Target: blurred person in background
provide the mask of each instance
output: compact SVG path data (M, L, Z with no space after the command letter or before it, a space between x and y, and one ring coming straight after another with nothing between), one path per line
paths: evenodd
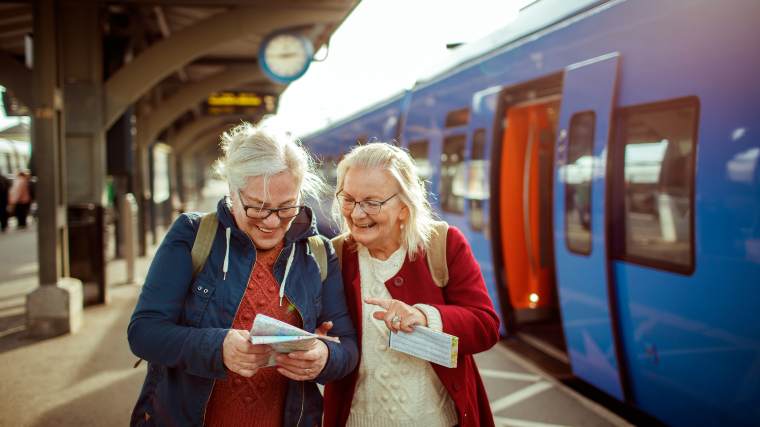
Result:
M21 169L18 173L10 189L8 199L9 208L13 211L17 221L17 227L24 230L27 226L27 217L29 213L32 201L31 184L31 175L29 171Z
M8 202L9 196L9 191L12 184L10 179L5 176L4 174L0 173L0 231L5 233L8 227L9 211L9 206Z
M358 368L345 378L327 385L325 391L325 426L341 426L450 427L455 425L471 427L493 426L494 422L485 390L472 355L490 349L499 340L499 321L487 292L481 271L463 234L457 229L434 221L424 185L408 152L387 143L371 143L354 148L338 165L336 196L333 207L333 214L344 234L332 240L341 261L347 302L359 335L361 357ZM457 368L447 368L388 348L389 333L412 332L418 325L457 336L459 340ZM448 276L446 283L436 284L430 270L427 253L444 253Z

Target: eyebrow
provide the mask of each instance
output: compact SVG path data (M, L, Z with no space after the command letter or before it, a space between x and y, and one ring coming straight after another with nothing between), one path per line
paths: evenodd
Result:
M265 207L269 205L269 204L256 198L248 198L248 196L240 194L241 198L241 202L245 205L250 206L260 206ZM296 203L296 199L290 199L282 203L278 206L281 207L290 205L294 205ZM246 200L243 200L244 198L251 203L250 205L246 203Z
M372 195L360 200L363 201L370 200L377 201L382 200L385 198L379 195ZM354 196L344 191L342 191L342 193L350 198L355 201L358 200Z

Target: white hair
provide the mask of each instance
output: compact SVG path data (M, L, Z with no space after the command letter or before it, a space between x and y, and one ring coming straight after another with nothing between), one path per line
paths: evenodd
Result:
M403 149L387 143L379 142L374 142L368 144L355 147L340 161L337 167L337 176L336 195L342 190L345 176L349 169L353 167L362 168L378 168L388 171L399 185L400 189L398 196L409 210L409 218L401 231L401 245L405 247L412 261L419 252L428 250L433 229L433 214L428 200L424 182L419 178L415 164L408 152ZM347 232L349 227L336 198L333 202L332 212L335 220L340 226L342 232Z
M231 195L246 185L246 178L263 176L267 186L269 178L287 170L294 175L297 180L301 199L308 195L317 201L325 188L325 183L315 169L314 160L300 143L288 133L266 126L257 126L244 122L222 134L220 144L223 154L216 162L215 171L229 183Z

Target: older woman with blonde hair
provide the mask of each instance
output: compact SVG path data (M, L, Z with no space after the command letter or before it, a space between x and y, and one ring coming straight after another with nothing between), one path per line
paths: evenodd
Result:
M372 143L354 148L338 165L336 196L332 211L346 234L334 240L341 260L347 304L359 334L360 362L356 370L342 380L328 384L325 391L325 426L493 426L493 419L485 391L472 355L488 349L497 342L499 321L488 296L482 274L462 233L454 227L448 227L445 238L433 239L434 221L423 182L418 178L414 162L405 150L386 143ZM457 336L459 340L457 368L445 368L388 348L389 333L410 332L419 325ZM427 254L435 249L444 251L449 280L437 285L430 270ZM434 244L446 247L430 247Z
M329 240L317 235L315 216L303 203L306 194L316 195L322 184L305 149L286 134L244 123L223 135L219 170L229 183L229 195L220 199L215 214L184 213L174 222L155 255L127 331L133 353L149 362L147 375L132 416L131 425L216 426L319 426L322 418L322 398L315 382L323 383L339 379L354 369L358 359L355 331L346 307L339 265ZM340 338L340 343L315 341L305 350L276 355L274 367L269 365L274 352L269 345L251 344L249 332L256 316L262 314L311 332L318 323L332 321L332 334ZM205 259L197 249L207 237L211 245ZM312 249L316 240L326 255L320 263ZM207 235L203 224L210 224L216 231Z

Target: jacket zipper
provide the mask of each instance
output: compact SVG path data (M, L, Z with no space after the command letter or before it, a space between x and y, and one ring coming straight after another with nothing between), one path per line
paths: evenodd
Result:
M207 396L203 411L202 417L202 421L201 425L205 425L205 418L207 411L207 407L214 389L216 381L216 378L212 382L212 386L210 391ZM243 294L239 301L236 309L235 314L238 312L240 305L245 297L245 293L248 285L247 282L244 289ZM255 246L250 238L246 235L248 238L251 245L254 249L254 265L256 259ZM250 276L253 271L253 265L252 265L247 276L250 280ZM234 326L231 324L228 329ZM233 325L234 323L234 315L233 317Z
M296 427L299 427L303 416L304 411L305 399L305 389L304 382L300 380L301 390L301 400L300 411ZM285 290L285 295L290 303L294 308L298 314L301 319L302 325L303 327L304 319L303 315L300 311L291 297L287 295L288 289L287 287ZM285 251L284 247L278 256L277 260L278 262L280 257ZM298 243L294 241L292 244L296 245Z

